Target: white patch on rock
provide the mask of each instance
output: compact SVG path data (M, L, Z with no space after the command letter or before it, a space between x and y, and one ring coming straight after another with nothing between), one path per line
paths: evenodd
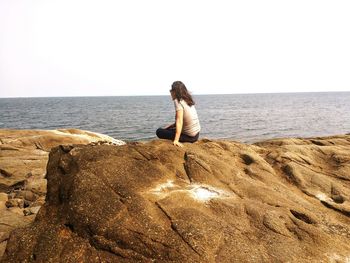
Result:
M215 191L209 189L205 187L197 187L190 190L190 191L193 197L198 200L203 201L207 201L211 199L215 198L219 196L219 193Z
M324 202L328 201L332 201L326 194L322 193L318 193L317 195L316 193L316 199L317 197L320 201L324 201Z
M150 191L155 192L162 192L169 189L170 188L174 188L176 186L172 180L169 180L165 183L163 183L158 185L153 189Z
M173 180L168 180L167 182L159 184L154 188L149 191L152 193L158 195L169 195L175 193L182 193L187 194L194 199L201 202L205 202L215 198L226 198L232 195L221 189L218 189L208 185L192 184L185 187L180 186L175 184Z
M75 130L75 133L70 132L68 129L61 129L59 130L49 130L53 133L58 135L62 135L74 137L78 137L82 139L85 139L91 142L96 142L105 141L111 143L115 145L123 145L127 144L124 141L118 140L114 138L104 134L93 132L81 130L79 130L80 133L76 133L78 132L78 130Z
M335 253L334 254L328 255L327 255L329 258L331 263L335 263L339 262L350 263L350 256L342 256Z

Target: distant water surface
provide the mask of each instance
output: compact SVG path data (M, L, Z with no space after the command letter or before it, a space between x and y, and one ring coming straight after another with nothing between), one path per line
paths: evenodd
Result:
M201 137L238 140L244 142L252 142L266 139L282 137L302 137L321 136L350 133L350 92L331 92L329 93L298 93L264 94L207 95L194 95L197 110L202 126ZM0 98L0 128L31 129L44 129L77 128L106 134L118 139L129 141L154 139L156 128L174 122L174 108L170 96L131 96L129 97L64 97L42 98Z

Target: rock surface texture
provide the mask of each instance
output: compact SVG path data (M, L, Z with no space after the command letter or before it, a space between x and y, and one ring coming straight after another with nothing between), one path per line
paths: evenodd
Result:
M46 188L47 182L45 178L46 170L49 152L51 148L63 144L83 144L94 143L123 144L123 142L114 139L105 135L74 129L58 130L10 130L0 129L0 259L4 251L9 234L14 228L22 227L32 222L36 214L45 201Z
M106 145L80 145L57 147L51 151L47 171L48 189L45 203L32 224L12 232L2 262L311 262L350 262L350 135L309 139L276 139L249 145L228 141L202 140L193 144L185 144L185 148L176 148L168 141L157 141L129 144L117 147Z

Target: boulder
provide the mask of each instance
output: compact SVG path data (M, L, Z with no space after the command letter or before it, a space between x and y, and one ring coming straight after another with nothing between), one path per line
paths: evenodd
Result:
M59 145L72 144L78 144L101 143L117 145L122 145L124 142L102 134L75 129L45 130L18 130L0 129L0 192L7 192L19 189L23 189L28 177L44 178L46 170L46 166L49 152L51 148Z
M106 145L76 145L67 149L57 147L52 149L47 167L47 190L46 203L40 209L34 222L30 225L12 232L2 262L225 262L348 262L350 253L350 215L349 211L350 181L350 136L337 136L324 138L275 140L249 145L231 141L203 140L193 144L185 144L184 148L176 148L168 141L159 140L141 144L131 144L118 147Z
M47 161L50 149L59 145L64 149L69 149L71 144L87 144L91 143L95 144L120 145L125 143L105 135L76 129L46 130L16 130L0 129L0 225L4 219L12 218L12 223L7 225L4 231L8 235L11 230L17 227L21 227L32 222L38 209L34 209L35 206L41 206L45 199L47 182L45 178ZM0 242L0 259L3 253L4 242ZM24 210L28 216L24 218Z

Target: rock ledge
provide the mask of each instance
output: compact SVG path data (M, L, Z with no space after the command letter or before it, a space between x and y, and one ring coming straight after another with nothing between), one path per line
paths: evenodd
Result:
M250 145L230 141L202 140L194 144L186 144L185 148L174 148L169 142L160 140L142 144L136 143L117 147L108 145L77 145L70 147L57 147L51 150L47 170L48 190L45 204L40 210L33 224L12 232L2 262L225 262L348 262L350 258L350 208L349 204L350 188L350 136L334 136L324 138L271 140Z

